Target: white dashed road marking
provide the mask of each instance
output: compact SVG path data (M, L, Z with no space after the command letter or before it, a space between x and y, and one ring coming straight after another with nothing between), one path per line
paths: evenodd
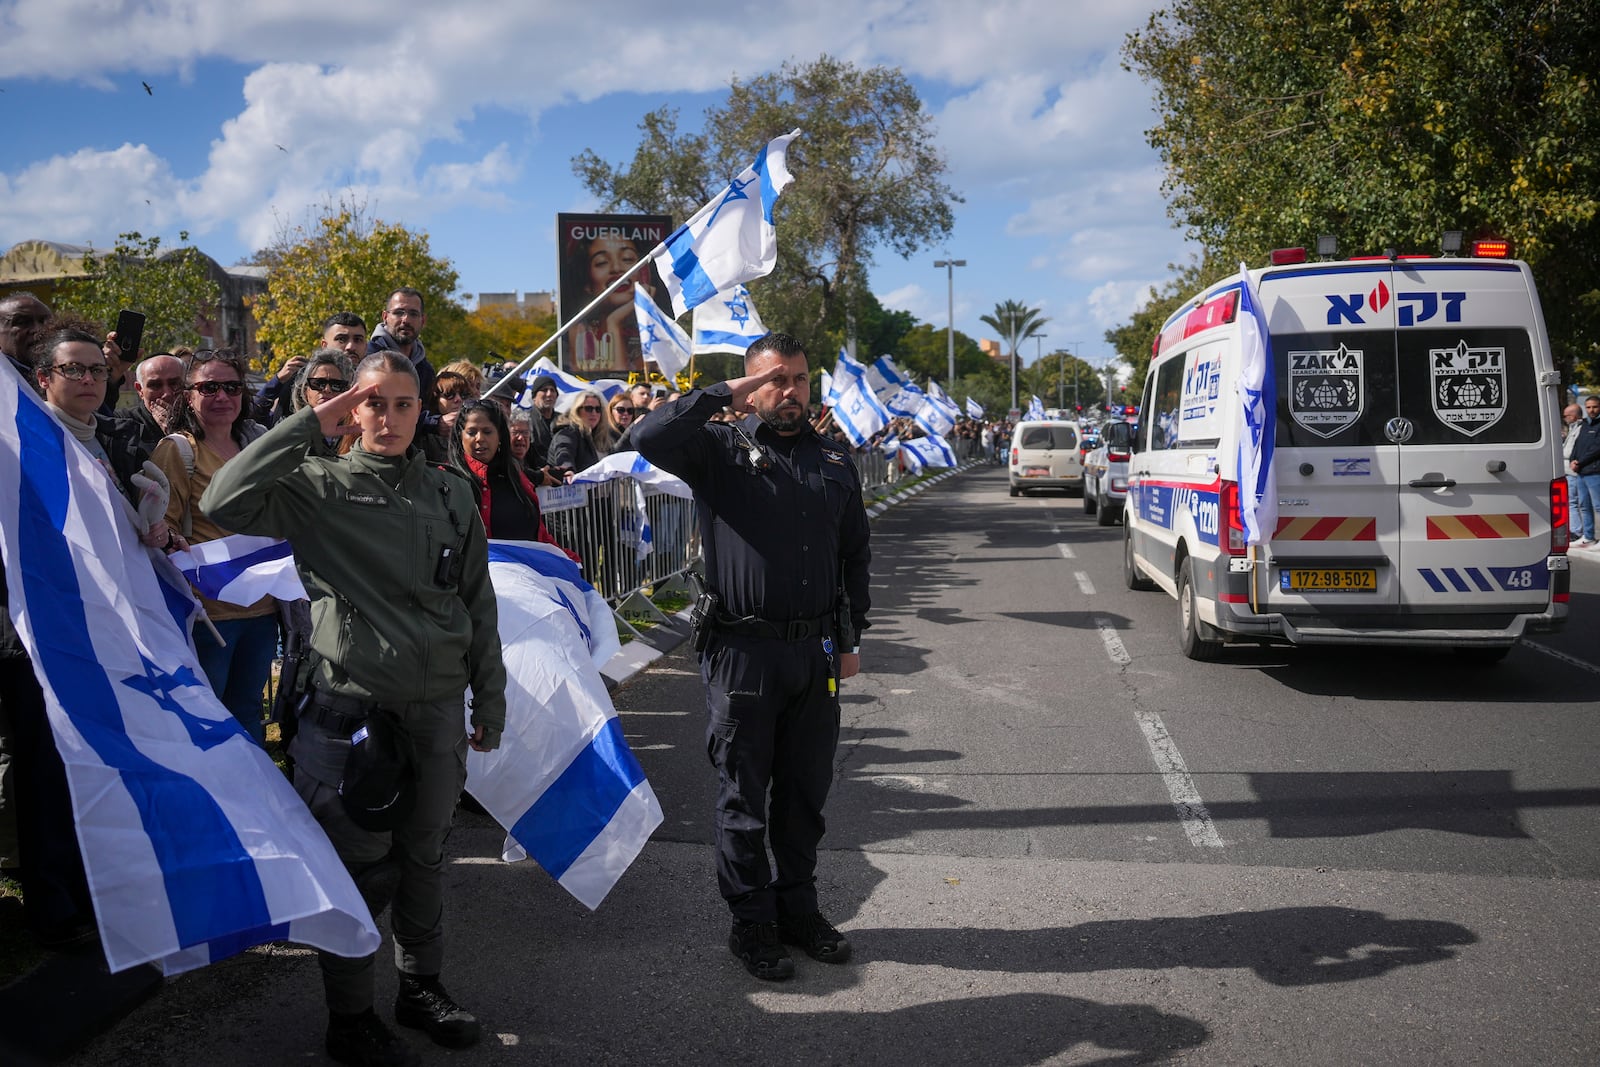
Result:
M1115 626L1108 618L1096 617L1094 621L1109 656L1114 663L1120 666L1128 666L1131 662L1131 658L1117 633Z
M1074 575L1081 592L1086 595L1094 595L1095 588L1087 572L1079 571L1075 571Z
M1522 646L1538 651L1569 664L1594 673L1600 673L1600 667L1586 661L1532 641L1522 641Z
M1177 748L1159 715L1152 711L1136 711L1137 719L1185 832L1193 846L1201 848L1220 848L1225 845L1218 833Z
M1075 558L1074 550L1068 545L1064 543L1058 543L1057 547L1063 557L1070 560Z

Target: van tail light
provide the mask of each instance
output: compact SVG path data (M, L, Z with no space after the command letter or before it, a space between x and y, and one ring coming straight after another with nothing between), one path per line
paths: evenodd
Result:
M1014 466L1018 464L1019 460L1019 449L1014 447L1013 447L1011 451L1010 463Z
M1562 554L1568 551L1570 536L1570 501L1568 493L1568 483L1564 476L1552 480L1550 484L1551 553Z
M1224 480L1220 483L1219 506L1223 530L1223 534L1219 539L1219 545L1228 555L1243 555L1246 550L1245 533L1239 509L1240 496L1237 482Z
M1129 461L1131 457L1131 453L1125 449L1121 450L1113 449L1108 448L1107 455L1109 462L1125 462Z

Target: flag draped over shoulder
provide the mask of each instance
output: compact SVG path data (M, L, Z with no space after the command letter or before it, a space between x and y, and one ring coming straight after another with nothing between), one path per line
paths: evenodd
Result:
M1274 468L1276 388L1269 329L1246 265L1240 262L1240 300L1238 316L1242 361L1237 383L1235 408L1238 430L1238 474L1240 519L1247 545L1256 545L1270 539L1277 522L1277 488Z
M743 355L752 343L768 333L757 312L747 287L740 284L697 306L693 314L693 352L697 354L722 352Z
M291 940L354 958L374 952L381 942L370 913L325 835L278 768L222 706L202 676L184 625L192 608L175 569L140 546L101 469L6 365L0 372L0 533L11 612L39 679L52 731L65 764L80 844L105 956L113 972L154 960L170 975L198 967L267 941Z
M674 320L668 317L642 287L634 287L634 303L643 359L657 364L664 376L672 380L688 367L692 354L690 339Z
M507 722L500 746L490 753L469 752L467 789L510 833L503 857L509 861L530 856L585 906L596 909L664 819L660 805L626 741L598 668L620 648L613 618L602 597L581 578L579 567L553 546L523 542L490 541L489 567L498 602L499 629L507 678Z
M776 233L772 214L777 197L792 179L785 159L789 144L801 131L797 129L768 143L755 161L731 181L726 189L663 242L661 249L654 254L656 266L671 295L675 314L680 315L714 297L718 292L769 274L776 264Z

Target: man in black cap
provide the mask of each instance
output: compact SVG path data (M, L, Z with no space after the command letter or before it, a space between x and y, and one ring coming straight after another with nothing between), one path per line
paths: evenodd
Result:
M532 392L533 417L530 421L530 434L531 442L525 465L530 474L538 472L547 467L549 446L552 438L555 407L558 391L555 379L548 375L540 375L533 380L530 387ZM556 479L548 484L560 484L560 480Z

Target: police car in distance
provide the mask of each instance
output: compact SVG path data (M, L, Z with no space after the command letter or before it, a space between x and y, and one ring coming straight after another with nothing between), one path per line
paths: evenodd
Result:
M1083 469L1078 449L1079 430L1075 423L1058 420L1018 422L1013 431L1008 456L1008 482L1010 496L1017 497L1037 488L1052 488L1083 491Z
M1274 251L1270 266L1222 280L1194 297L1168 319L1154 345L1129 467L1124 544L1125 579L1130 588L1161 588L1177 599L1180 646L1191 659L1211 659L1231 640L1454 647L1480 661L1500 659L1523 634L1561 628L1569 600L1567 485L1560 469L1559 385L1531 272L1500 243L1477 242L1466 257L1448 234L1445 254L1309 262L1304 249Z

